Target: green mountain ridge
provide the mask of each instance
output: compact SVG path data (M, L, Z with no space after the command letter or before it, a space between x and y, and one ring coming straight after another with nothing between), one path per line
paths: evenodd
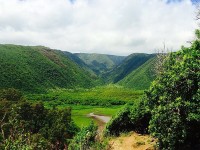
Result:
M94 76L96 76L95 72L91 69L90 68L84 61L74 54L66 51L63 51L64 54L70 59L78 65L85 70L89 72Z
M9 88L11 87L19 89L23 91L39 92L47 89L56 88L67 88L84 87L86 88L94 86L95 81L89 72L86 71L78 65L65 55L62 51L54 50L41 46L28 46L10 45L0 45L0 88Z
M101 85L105 84L114 83L121 85L125 87L137 89L144 89L148 88L151 82L154 78L154 74L150 71L152 67L152 63L154 60L155 54L148 54L138 53L132 54L126 57L124 56L120 56L101 54L94 54L78 53L74 54L66 51L54 50L46 47L40 46L23 46L7 44L8 45L0 45L0 88L8 88L12 87L26 92L38 92L43 91L54 88L88 88L93 87L97 85Z
M132 88L136 90L144 90L149 88L152 82L156 77L156 75L154 69L154 65L156 61L156 57L153 57L147 61L142 65L135 70L133 71L124 78L117 83L118 84L128 88Z
M75 53L74 55L78 56L81 60L83 60L85 64L87 64L90 69L94 71L97 75L101 75L102 73L106 72L116 66L120 64L125 58L125 56L119 56L103 54L90 53L92 54L86 53Z
M102 75L105 81L112 83L116 83L123 79L124 78L128 75L133 71L140 67L142 65L150 59L156 56L155 54L149 54L139 53L135 53L126 57L121 64L117 66L110 71Z

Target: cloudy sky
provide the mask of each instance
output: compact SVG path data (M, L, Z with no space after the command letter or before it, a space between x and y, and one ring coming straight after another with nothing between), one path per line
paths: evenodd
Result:
M28 45L41 45L52 48L73 52L103 53L121 55L126 55L137 52L153 53L162 48L164 42L167 48L173 51L179 49L181 45L187 45L187 41L194 39L194 31L197 27L197 23L195 20L195 6L193 2L189 0L0 0L0 43L3 44L7 43L11 44Z

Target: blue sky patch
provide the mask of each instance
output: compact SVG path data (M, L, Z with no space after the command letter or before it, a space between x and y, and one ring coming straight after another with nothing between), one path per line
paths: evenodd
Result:
M72 4L75 3L76 0L69 0Z
M178 3L184 1L182 0L167 0L167 4L172 3ZM191 0L193 4L195 4L200 3L200 0Z

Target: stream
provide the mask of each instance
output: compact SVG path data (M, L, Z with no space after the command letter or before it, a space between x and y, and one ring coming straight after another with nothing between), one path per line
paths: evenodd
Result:
M107 116L99 115L95 115L94 113L90 113L89 115L88 113L88 116L93 118L103 123L104 124L108 123L110 121L111 117Z

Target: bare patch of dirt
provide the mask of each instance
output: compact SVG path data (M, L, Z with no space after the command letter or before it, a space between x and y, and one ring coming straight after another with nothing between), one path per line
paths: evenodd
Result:
M110 146L109 150L155 150L154 146L156 143L155 139L154 139L148 135L141 135L134 132L132 132L127 135L122 136L111 139L109 143L109 148Z

